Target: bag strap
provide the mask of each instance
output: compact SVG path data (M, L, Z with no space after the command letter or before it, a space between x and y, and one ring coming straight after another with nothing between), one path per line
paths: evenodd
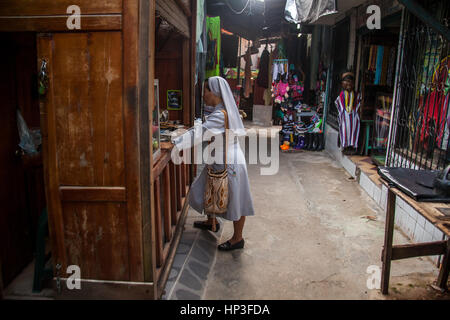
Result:
M227 160L227 156L228 142L228 134L227 130L229 129L228 119L228 115L226 110L222 109L221 111L223 112L225 119L225 153L225 161L224 165L226 169Z

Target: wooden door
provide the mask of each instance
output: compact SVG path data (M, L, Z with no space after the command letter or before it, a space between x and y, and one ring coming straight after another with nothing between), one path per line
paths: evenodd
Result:
M126 185L123 92L123 73L122 32L90 32L88 33L59 33L38 35L38 65L45 59L48 63L49 88L47 93L41 100L41 118L44 134L44 156L50 226L53 245L54 262L62 265L62 277L68 265L79 265L82 279L121 280L130 280L130 259L127 205L127 190Z

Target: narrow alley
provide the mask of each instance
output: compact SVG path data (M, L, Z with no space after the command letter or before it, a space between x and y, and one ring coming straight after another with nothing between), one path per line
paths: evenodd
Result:
M443 295L431 288L438 271L429 258L418 258L395 261L392 268L391 295L385 298L378 291L368 288L367 281L370 275L366 270L370 265L381 267L381 250L384 238L384 214L382 210L347 172L325 152L280 153L280 168L278 174L271 176L262 176L258 165L249 165L249 175L252 193L255 202L256 216L247 218L245 230L246 249L229 252L217 252L216 245L229 238L233 231L231 222L222 223L223 229L217 235L209 231L195 231L192 227L193 221L204 219L191 209L185 231L188 235L197 234L200 244L199 253L184 258L188 262L174 266L166 290L168 299L285 299L450 299L449 295ZM409 243L409 238L400 232L395 232L394 244Z

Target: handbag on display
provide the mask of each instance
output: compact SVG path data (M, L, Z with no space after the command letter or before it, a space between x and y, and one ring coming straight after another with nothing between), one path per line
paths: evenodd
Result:
M214 218L218 214L223 214L227 212L228 206L229 195L228 188L228 184L227 157L227 153L228 143L227 139L228 119L227 112L224 110L220 110L224 113L225 119L225 159L224 170L217 172L213 172L211 168L208 167L207 172L206 184L204 196L204 207L205 213ZM212 231L215 231L216 227L216 223L212 223Z

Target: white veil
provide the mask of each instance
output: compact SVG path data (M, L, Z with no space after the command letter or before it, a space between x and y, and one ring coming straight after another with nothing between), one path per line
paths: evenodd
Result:
M236 104L230 87L227 81L223 78L218 76L208 78L208 82L209 88L211 92L218 96L222 98L225 107L228 115L229 129L233 131L234 134L238 136L242 136L246 134L246 132Z

